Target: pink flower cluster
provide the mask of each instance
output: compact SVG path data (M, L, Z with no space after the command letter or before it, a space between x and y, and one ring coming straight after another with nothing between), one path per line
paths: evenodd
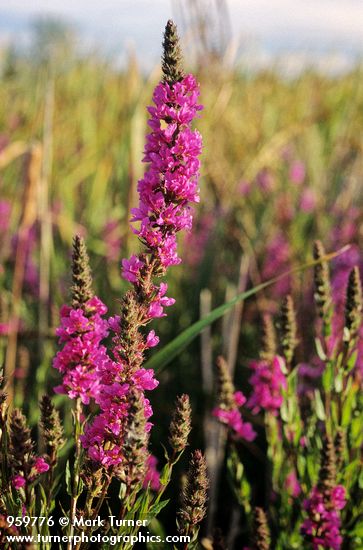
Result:
M232 430L235 438L241 438L251 442L256 438L256 433L249 422L245 422L242 418L239 408L246 403L246 399L242 392L238 391L233 394L235 407L230 408L216 407L211 413L220 421L228 425Z
M88 452L89 457L94 461L109 469L122 463L123 455L122 449L124 430L127 420L129 405L129 388L133 387L140 392L146 420L153 414L149 400L144 395L144 390L153 390L158 384L153 371L140 368L131 373L127 369L126 363L122 358L122 350L119 345L120 317L115 317L109 319L109 325L115 335L113 339L114 344L113 353L115 361L110 359L102 364L99 370L99 389L96 400L102 412L96 416L92 424L87 426L81 440L84 447ZM141 354L148 348L157 343L154 331L150 331L144 343L140 344L139 353ZM150 431L152 425L148 422L145 430Z
M85 303L83 308L74 308L64 305L61 309L61 324L56 333L59 338L59 342L63 346L54 359L53 365L63 376L63 383L55 388L56 393L66 394L72 399L80 398L83 404L89 404L91 398L95 399L98 395L100 388L99 372L109 361L105 347L100 343L108 334L108 325L106 320L101 317L107 313L107 308L97 297L93 297Z
M254 371L249 381L253 389L252 394L249 399L247 405L251 408L253 413L258 413L261 409L272 413L276 415L282 405L283 399L282 391L287 387L285 375L286 369L285 363L283 358L279 356L275 356L272 361L260 360L251 362L250 368Z
M198 131L190 129L191 123L202 107L198 104L199 88L193 75L187 75L181 81L172 85L162 82L155 89L153 99L155 105L148 108L151 117L148 123L152 131L148 134L143 161L149 163L149 168L142 179L138 182L139 204L137 208L132 209L132 222L139 222L139 229L133 229L146 248L147 253L164 271L167 267L181 263L177 251L176 233L182 229L190 230L192 225L192 213L189 203L199 201L198 190L198 182L200 163L198 156L201 152L201 137ZM123 261L123 277L133 284L137 285L146 262L144 254ZM164 306L172 305L175 301L164 296L167 288L164 282L159 288L154 286L153 292L154 296L150 306L150 317L161 317Z
M36 480L38 476L45 472L49 470L49 465L43 457L36 457L33 462L31 466L30 472L27 478L20 474L15 475L12 479L12 484L15 489L18 490L26 486L27 483L32 483Z
M330 492L328 498L321 492L317 486L313 488L312 492L309 498L304 501L304 508L308 515L308 517L301 526L301 534L312 544L313 550L318 550L325 548L335 550L340 550L342 541L340 533L340 520L339 511L343 509L346 503L346 497L345 488L340 485L336 485Z

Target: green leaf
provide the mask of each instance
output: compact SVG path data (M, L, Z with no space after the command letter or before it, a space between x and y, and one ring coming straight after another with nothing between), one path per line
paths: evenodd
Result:
M66 466L65 477L67 493L71 496L72 496L72 486L71 479L70 466L69 461L67 461Z
M170 499L166 499L151 506L149 509L147 516L148 519L151 519L157 516L164 507L168 504Z
M234 298L211 311L208 315L199 320L185 330L151 357L144 365L145 368L151 368L158 372L166 366L191 342L208 326L223 316L238 303L256 294L263 289L272 285L287 276L293 273L299 272L325 261L329 261L346 250L346 246L337 252L325 256L318 260L314 260L292 269L282 274L241 293L237 294Z
M319 390L316 389L314 393L315 395L315 409L318 419L324 421L326 418L324 407Z

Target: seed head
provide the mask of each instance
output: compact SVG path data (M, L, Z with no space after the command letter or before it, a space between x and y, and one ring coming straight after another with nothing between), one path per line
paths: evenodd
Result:
M319 475L318 487L324 495L330 495L331 489L335 486L336 480L336 464L335 451L334 444L331 437L327 434L326 434L323 441L323 447L321 453L321 461Z
M344 430L340 428L339 430L338 428L334 441L335 455L336 465L337 469L340 469L344 461L344 456L346 448L346 434Z
M347 290L345 313L345 334L344 338L347 342L354 338L361 324L362 318L362 289L359 271L357 266L350 272Z
M319 315L325 322L328 325L330 321L332 310L331 311L332 297L328 264L326 261L322 261L316 265L314 269L314 281L315 287L314 298ZM314 260L321 260L325 255L325 250L320 240L314 241L313 254Z
M10 419L10 433L9 456L10 465L15 472L20 469L24 469L29 462L34 449L34 444L31 438L30 430L26 423L26 419L19 409L13 409Z
M253 511L253 550L270 550L270 534L267 520L266 515L263 509L259 507L255 507Z
M291 295L287 295L282 304L281 311L280 325L281 339L281 343L282 351L288 365L290 365L292 361L294 353L297 343L296 332L297 334L296 318L295 314L294 305Z
M230 410L235 407L235 403L234 396L235 388L231 378L227 363L223 357L219 356L217 359L218 390L218 397L219 407L228 410Z
M43 437L46 444L46 451L50 460L50 466L54 466L57 459L57 452L64 445L63 432L63 428L61 424L59 413L55 408L51 401L50 397L47 395L43 395L40 404L41 415L40 426Z
M187 532L202 521L206 513L207 491L209 484L207 476L207 469L205 457L199 449L193 452L190 462L185 485L183 490L182 497L181 507L178 513L178 530L180 534Z
M191 409L189 396L185 394L177 397L173 415L169 430L169 442L173 450L177 453L182 452L188 444L188 437L191 430Z
M267 361L271 361L277 352L276 333L272 318L270 314L264 314L262 322L263 322L262 331L262 345L261 358Z

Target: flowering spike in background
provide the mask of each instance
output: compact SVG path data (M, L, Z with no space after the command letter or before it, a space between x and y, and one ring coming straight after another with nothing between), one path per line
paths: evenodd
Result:
M332 294L330 282L329 267L327 262L322 261L314 266L314 284L315 288L314 297L319 315L324 320L324 329L326 335L330 329L332 298ZM320 260L327 254L320 240L314 241L313 252L313 256L315 260Z
M236 391L230 375L227 363L221 355L217 360L218 384L218 405L213 409L212 414L220 421L225 424L231 429L232 437L237 439L241 438L251 442L255 438L256 434L252 427L251 423L244 421L239 408L246 403L246 399L241 391Z
M345 339L350 340L355 337L361 323L362 317L362 289L359 271L358 267L356 265L351 271L349 277L347 289L345 312Z
M283 354L288 365L290 365L292 361L297 343L297 339L296 335L297 329L295 312L293 300L290 294L283 301L281 308L280 323L280 338Z

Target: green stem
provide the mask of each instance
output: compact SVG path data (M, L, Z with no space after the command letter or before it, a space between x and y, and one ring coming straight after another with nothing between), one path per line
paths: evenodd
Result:
M79 477L79 472L81 453L81 443L80 439L81 431L81 420L82 406L80 398L76 399L75 413L74 411L75 419L75 426L74 430L75 442L75 457L74 466L73 481L71 502L70 513L70 526L69 541L67 545L67 550L72 550L72 538L74 534L74 523L76 516L78 495L79 483L80 475Z

